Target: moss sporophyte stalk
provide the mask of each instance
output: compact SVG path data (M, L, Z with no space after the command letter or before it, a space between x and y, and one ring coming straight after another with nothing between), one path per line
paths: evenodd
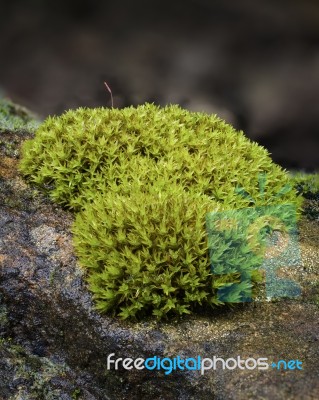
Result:
M68 111L57 117L49 117L38 129L34 138L23 144L20 170L29 180L47 189L52 199L75 213L73 229L75 249L81 266L87 270L87 280L98 310L125 318L140 317L151 314L159 318L190 313L199 306L214 307L226 303L217 297L218 288L226 284L241 283L230 300L237 302L248 296L262 277L253 261L259 256L247 247L243 238L238 238L236 250L229 261L244 260L239 271L230 268L228 272L223 271L219 274L211 268L211 251L218 258L226 249L214 247L213 238L207 240L206 217L208 213L251 207L259 207L285 203L294 204L299 210L302 199L291 186L287 186L291 180L286 171L271 161L268 151L216 116L186 111L175 105L160 108L152 104L145 105L120 109L93 109L83 108ZM260 176L267 176L260 193ZM248 277L244 282L240 276Z

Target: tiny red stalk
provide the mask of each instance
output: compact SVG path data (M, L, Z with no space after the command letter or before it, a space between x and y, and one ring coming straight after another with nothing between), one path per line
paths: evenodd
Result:
M111 102L112 108L114 108L113 97L112 92L110 88L106 82L104 82L104 84L109 92L111 96Z

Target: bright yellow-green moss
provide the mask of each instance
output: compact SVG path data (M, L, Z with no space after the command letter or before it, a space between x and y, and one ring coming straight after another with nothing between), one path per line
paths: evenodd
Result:
M285 202L300 205L300 199L289 185L289 177L281 167L273 163L267 151L215 116L189 112L176 106L160 108L150 103L136 108L114 109L81 109L69 111L59 117L49 117L39 128L34 139L24 143L20 170L34 182L50 189L50 196L59 203L77 212L73 229L75 246L81 265L88 269L88 281L99 309L112 312L126 318L151 313L159 318L171 313L179 314L188 313L198 304L209 305L220 304L216 296L216 289L225 281L225 277L213 275L209 263L205 218L207 212L252 206L270 205ZM267 177L261 189L260 176ZM233 275L234 282L239 278Z

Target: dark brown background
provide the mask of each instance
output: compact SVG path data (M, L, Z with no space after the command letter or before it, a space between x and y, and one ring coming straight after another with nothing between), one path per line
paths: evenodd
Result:
M102 83L106 79L113 91L116 107L152 101L158 104L177 103L190 109L217 113L269 149L277 162L289 169L299 168L311 171L319 168L319 0L180 0L64 1L2 1L0 11L0 93L27 106L42 116L61 113L64 109L82 106L110 106L110 97Z

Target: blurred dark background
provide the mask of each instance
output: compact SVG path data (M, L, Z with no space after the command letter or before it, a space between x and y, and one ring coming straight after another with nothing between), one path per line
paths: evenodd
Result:
M104 79L112 87L115 107L141 104L147 101L158 104L177 103L191 110L215 113L245 132L251 138L268 148L276 162L289 169L319 170L319 0L153 0L147 1L137 0L99 1L89 0L67 1L17 0L1 2L0 21L0 93L31 109L43 117L49 114L58 114L69 108L84 106L110 106L110 97L103 84Z

